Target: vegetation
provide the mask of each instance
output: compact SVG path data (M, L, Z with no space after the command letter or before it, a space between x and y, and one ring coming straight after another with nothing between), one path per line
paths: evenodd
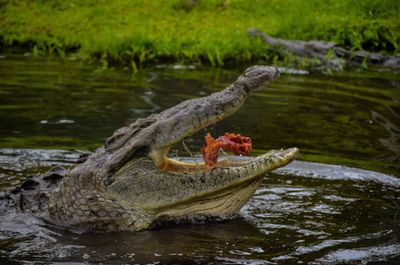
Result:
M134 69L145 63L172 61L183 63L201 62L216 65L227 63L240 63L258 59L273 60L274 55L269 47L259 39L247 37L247 28L256 28L275 37L306 40L313 39L329 40L352 49L363 48L372 51L395 53L399 52L400 34L400 0L284 0L256 0L252 1L240 0L150 0L146 1L132 0L36 0L3 0L0 4L0 41L4 47L19 46L32 50L33 54L56 54L60 56L73 55L84 59L99 58L105 66L110 63L128 64Z

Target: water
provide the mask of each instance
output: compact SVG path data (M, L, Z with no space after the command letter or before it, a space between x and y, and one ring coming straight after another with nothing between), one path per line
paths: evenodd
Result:
M185 144L193 154L198 154L205 133L209 131L216 137L227 131L251 136L256 155L268 149L296 146L301 150L300 160L267 176L251 201L244 206L237 218L216 222L202 222L195 224L164 224L151 230L135 233L77 234L49 227L40 219L27 215L5 216L0 220L0 263L13 264L37 262L41 264L71 262L79 264L95 263L112 264L156 263L267 264L400 264L400 76L396 73L380 69L368 71L346 71L332 76L282 69L287 73L267 89L254 93L240 111L227 119L185 140ZM208 94L224 87L245 69L190 69L160 66L145 70L134 76L128 70L120 69L101 70L95 65L74 61L13 56L4 56L0 61L0 190L8 190L17 185L28 175L43 172L55 164L73 165L82 153L93 151L116 129L136 119L172 106L183 100ZM172 152L173 156L190 156L180 143Z

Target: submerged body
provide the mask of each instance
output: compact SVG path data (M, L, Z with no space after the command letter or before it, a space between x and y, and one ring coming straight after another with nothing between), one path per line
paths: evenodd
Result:
M168 151L172 145L200 130L224 118L238 110L252 90L262 87L280 76L278 70L272 67L255 66L249 68L232 85L221 91L202 98L188 100L162 112L136 121L127 127L120 128L106 141L105 146L98 149L82 163L68 170L57 168L42 176L29 179L20 187L9 194L0 195L0 211L6 212L12 209L18 212L31 212L58 226L104 231L127 230L135 231L145 229L160 220L186 217L227 215L237 212L252 196L266 173L274 169L285 165L294 159L299 151L295 148L269 152L261 156L238 161L225 159L217 163L211 171L205 164L180 162L167 157Z

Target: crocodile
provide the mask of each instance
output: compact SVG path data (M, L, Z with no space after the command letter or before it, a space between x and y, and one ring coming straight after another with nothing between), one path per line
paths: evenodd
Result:
M92 231L137 231L150 228L156 224L168 220L189 219L230 216L238 212L247 201L252 197L266 173L289 163L298 156L298 148L292 148L269 151L259 156L237 159L233 156L221 158L213 169L209 169L205 163L174 159L167 157L171 146L200 130L221 120L238 110L252 91L263 87L278 78L280 74L278 68L266 66L251 66L229 86L223 90L204 97L187 100L157 114L151 114L115 131L105 142L104 146L99 148L80 163L68 169L57 167L42 175L29 178L18 187L10 192L0 194L0 212L3 216L12 209L13 213L30 213L41 218L51 225L67 229L81 229Z

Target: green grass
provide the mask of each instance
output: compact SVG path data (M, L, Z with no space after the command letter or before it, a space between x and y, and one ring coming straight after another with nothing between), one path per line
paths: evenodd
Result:
M276 37L307 40L314 39L329 40L352 49L362 48L373 51L396 53L400 50L400 1L396 0L266 0L262 1L232 0L178 0L171 1L153 0L116 0L112 1L98 0L43 0L39 1L21 0L16 1L4 0L0 4L0 38L3 46L21 46L31 50L33 54L56 54L63 57L73 52L76 56L86 59L99 58L105 67L110 63L130 65L134 71L142 64L172 61L182 63L209 63L213 65L221 65L225 63L240 63L263 59L272 61L274 55L270 48L259 39L247 37L247 28L256 28Z

